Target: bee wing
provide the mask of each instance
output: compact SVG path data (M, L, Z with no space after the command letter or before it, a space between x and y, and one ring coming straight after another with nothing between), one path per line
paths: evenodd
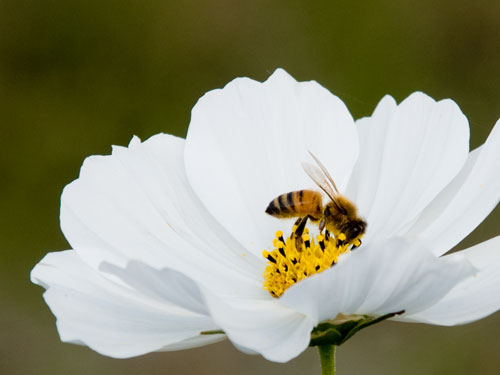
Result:
M316 166L306 162L305 161L302 165L304 170L313 181L327 194L330 199L334 200L337 194L329 183L328 179L324 175L320 169Z
M336 206L337 210L341 212L345 212L345 208L342 205L337 198L338 194L330 184L328 177L324 174L322 170L316 166L309 163L303 162L302 166L304 170L309 176L327 195L334 204Z
M306 162L302 163L302 167L309 176L328 196L340 212L347 212L343 206L336 197L340 194L331 176L324 165L320 162L318 158L309 151L310 154L318 165L318 166L311 164Z
M333 188L335 190L336 194L340 194L336 185L333 179L326 168L314 154L310 151L308 151L311 156L317 164Z

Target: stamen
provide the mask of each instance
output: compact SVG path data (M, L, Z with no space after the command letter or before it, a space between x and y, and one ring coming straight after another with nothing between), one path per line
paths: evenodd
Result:
M340 255L349 251L351 244L345 243L346 235L342 232L335 239L329 232L325 230L325 234L319 234L315 239L310 237L308 228L304 229L302 235L297 239L296 231L298 227L294 225L290 236L284 239L282 231L277 231L273 243L274 248L271 252L263 251L263 256L268 260L268 264L265 270L264 277L264 289L269 291L272 296L277 298L281 296L287 288L301 280L314 274L319 273L327 269L336 264ZM353 247L361 245L361 241L357 240Z

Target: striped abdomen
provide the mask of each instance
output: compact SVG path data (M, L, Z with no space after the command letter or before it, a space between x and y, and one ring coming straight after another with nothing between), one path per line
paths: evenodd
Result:
M301 190L299 191L295 191L280 195L270 202L265 212L273 216L280 218L304 217L309 215L314 219L319 219L322 215L322 196L319 192L311 190Z

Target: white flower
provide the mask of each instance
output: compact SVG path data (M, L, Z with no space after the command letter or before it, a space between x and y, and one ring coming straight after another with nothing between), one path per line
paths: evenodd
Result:
M398 105L389 95L382 99L372 116L354 122L342 101L315 82L297 82L282 70L277 70L264 84L245 78L235 79L223 89L209 92L194 107L186 140L161 133L142 143L135 137L127 148L114 146L112 156L92 156L85 160L79 178L64 189L61 205L61 227L73 250L48 254L32 271L32 281L47 288L44 296L56 318L61 340L85 345L102 354L119 358L135 356L153 351L182 349L207 344L225 338L224 334L199 334L207 331L222 330L237 347L248 352L256 352L273 361L289 361L308 347L311 331L318 323L343 314L363 314L375 316L406 310L398 319L444 325L460 324L482 318L500 308L500 236L453 255L443 255L466 236L487 216L500 200L500 131L498 122L484 145L469 153L469 130L467 120L453 100L436 101L421 93L413 94ZM286 192L315 186L301 168L301 162L309 160L308 149L318 156L334 177L340 191L355 202L369 226L361 248L340 256L338 264L290 287L280 298L273 298L263 287L263 275L267 263L261 252L271 247L275 231L291 231L291 223L268 216L263 212L271 199Z

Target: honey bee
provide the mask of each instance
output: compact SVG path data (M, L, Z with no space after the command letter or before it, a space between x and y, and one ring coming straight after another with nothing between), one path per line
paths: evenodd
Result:
M367 224L363 219L358 216L357 209L354 203L344 196L340 194L335 183L326 168L313 154L309 152L317 165L303 162L302 167L309 176L328 197L330 201L323 205L321 192L313 190L304 190L294 191L280 195L270 202L265 212L270 215L279 218L291 218L298 217L295 234L300 238L308 219L314 222L318 222L320 232L325 229L333 234L340 244L346 243L359 245L361 242L360 238L364 235Z

